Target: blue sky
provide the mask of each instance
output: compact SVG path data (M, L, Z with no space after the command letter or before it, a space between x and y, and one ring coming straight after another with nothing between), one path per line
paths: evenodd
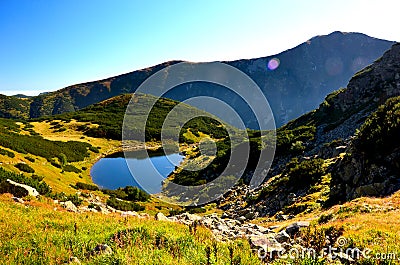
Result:
M397 27L399 6L398 0L345 0L327 1L301 0L268 0L252 1L222 0L185 1L173 0L146 1L126 0L109 1L103 0L0 0L0 94L10 94L22 93L33 95L41 92L55 90L78 83L96 80L128 72L174 59L193 61L231 60L272 55L293 47L317 35L324 35L336 30L352 32L361 32L377 38L400 41L400 31Z

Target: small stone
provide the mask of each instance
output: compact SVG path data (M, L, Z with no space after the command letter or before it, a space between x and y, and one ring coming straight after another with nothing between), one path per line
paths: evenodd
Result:
M246 221L246 217L242 216L239 216L236 220L240 221L242 223Z
M279 228L282 226L276 225L272 226L267 227L271 230L274 230Z
M92 254L103 255L109 255L113 254L113 252L111 248L106 244L100 244L96 245L96 246L92 252Z
M139 217L138 213L133 211L124 211L126 212L122 212L121 215L123 217Z
M221 216L222 219L229 218L229 216L225 211Z
M289 216L287 215L279 214L278 213L275 217L277 221L284 221L289 219Z
M76 257L72 256L69 258L69 264L81 264L80 260Z

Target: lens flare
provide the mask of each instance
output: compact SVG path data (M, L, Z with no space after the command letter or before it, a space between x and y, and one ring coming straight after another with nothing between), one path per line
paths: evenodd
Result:
M270 60L269 61L267 65L268 69L272 71L278 68L280 64L280 60L277 58L273 58Z

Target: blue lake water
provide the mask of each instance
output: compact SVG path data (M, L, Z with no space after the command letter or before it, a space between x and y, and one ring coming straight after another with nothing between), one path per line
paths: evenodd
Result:
M93 182L97 184L99 187L109 189L116 189L120 187L130 186L134 186L142 188L149 193L153 194L161 191L162 182L175 168L175 166L180 164L185 156L178 154L173 154L165 155L164 153L160 154L154 154L147 158L144 151L130 152L127 158L122 157L122 154L116 155L116 157L109 157L103 158L96 162L91 169L91 175ZM134 178L129 168L129 166L134 174Z

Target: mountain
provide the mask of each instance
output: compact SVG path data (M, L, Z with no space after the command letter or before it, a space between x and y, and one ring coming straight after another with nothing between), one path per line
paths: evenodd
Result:
M347 86L328 95L318 108L292 121L277 130L277 146L275 158L265 183L260 187L253 191L244 186L238 187L234 193L235 197L229 196L222 199L221 206L228 216L234 217L246 215L253 216L271 216L281 211L289 215L312 211L364 196L373 196L378 197L390 195L400 189L400 163L400 142L398 138L400 131L400 44L396 43L380 58L370 65L358 72L352 77ZM237 200L244 194L246 199Z
M250 59L224 62L241 70L252 78L260 87L269 101L278 127L299 116L317 107L327 94L341 87L345 86L354 73L371 63L389 49L393 42L377 39L358 33L350 33L334 32L325 36L317 36L294 48L276 55L254 59ZM30 98L23 102L18 100L20 106L16 112L10 112L1 106L2 115L9 117L26 117L35 118L43 116L75 111L115 96L126 93L133 93L144 80L156 72L180 61L171 61L151 67L118 76L97 81L70 86L60 90ZM246 123L247 127L256 128L255 118L248 106L239 96L224 87L202 82L196 82L180 86L168 92L165 97L180 101L196 96L204 95L213 97L223 100L234 107ZM272 58L281 64L276 69L272 70L267 67ZM17 101L12 97L7 97L7 101ZM30 105L29 110L25 106L28 101Z
M30 98L31 96L26 95L22 94L15 94L17 95L13 95L13 97L24 99L26 98Z
M12 96L7 96L0 94L0 118L29 118L29 114L31 102L30 98L23 98Z
M248 74L261 88L269 101L278 127L316 108L326 95L342 87L346 86L350 79L355 73L371 63L382 55L394 43L373 38L363 34L353 33L334 32L325 36L317 36L294 48L274 56L251 60L243 60L232 62L231 64ZM272 71L265 67L272 58L277 58L280 62L279 67Z

